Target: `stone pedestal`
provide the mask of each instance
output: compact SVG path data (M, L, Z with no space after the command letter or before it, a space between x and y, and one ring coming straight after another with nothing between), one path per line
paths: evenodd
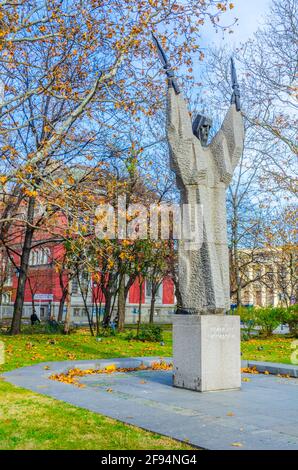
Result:
M221 315L175 315L173 323L173 356L174 386L178 387L202 392L235 389L240 389L241 385L240 331L240 320L239 316Z

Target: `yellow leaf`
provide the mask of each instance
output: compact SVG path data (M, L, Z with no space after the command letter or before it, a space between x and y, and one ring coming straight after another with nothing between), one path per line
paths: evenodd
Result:
M5 184L7 181L7 177L5 176L1 176L0 178L0 182L3 184Z

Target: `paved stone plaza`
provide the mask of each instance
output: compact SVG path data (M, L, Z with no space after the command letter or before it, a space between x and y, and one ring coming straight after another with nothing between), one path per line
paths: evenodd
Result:
M161 358L135 358L128 359L52 362L19 369L3 374L7 381L18 386L61 400L142 428L181 440L186 440L192 445L206 449L298 449L298 413L297 409L298 379L294 378L287 379L271 375L243 375L251 380L242 382L242 391L234 391L201 393L172 387L172 371L141 371L126 373L116 373L108 375L85 376L80 381L87 387L81 388L47 379L51 374L64 372L71 368L78 367L82 369L103 368L110 364L122 367L135 367L143 363L147 365ZM45 365L50 366L49 370L45 370Z

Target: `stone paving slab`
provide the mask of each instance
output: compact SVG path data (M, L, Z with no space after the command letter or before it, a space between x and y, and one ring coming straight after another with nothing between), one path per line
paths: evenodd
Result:
M119 420L155 432L181 440L186 440L193 445L201 448L222 450L227 449L237 450L242 449L298 449L298 379L294 378L289 379L268 375L245 375L251 381L242 383L242 390L236 391L199 393L172 387L172 371L141 371L126 373L116 373L108 375L88 376L81 378L84 388L49 380L50 374L63 372L71 368L77 367L82 369L99 368L112 364L122 367L135 367L141 364L149 365L162 358L142 358L81 361L49 362L19 369L3 374L6 380L13 384ZM232 445L240 442L241 447ZM171 361L170 357L162 360ZM45 370L45 365L51 369Z

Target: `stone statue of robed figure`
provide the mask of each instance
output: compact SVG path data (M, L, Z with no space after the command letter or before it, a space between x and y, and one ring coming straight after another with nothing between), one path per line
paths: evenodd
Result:
M243 150L244 131L242 114L234 98L226 115L221 128L208 145L208 136L212 122L207 117L199 115L192 121L186 102L181 93L176 93L169 78L167 120L167 134L170 150L170 158L171 166L176 175L177 183L181 196L181 205L187 204L191 206L201 205L201 219L195 222L202 224L202 240L198 246L192 245L192 249L183 239L179 244L179 277L182 281L180 287L183 305L179 307L181 312L186 311L202 314L223 313L230 309L229 260L227 237L226 208L226 190L231 181L236 166Z
M173 380L174 386L200 391L207 391L237 389L241 387L240 366L240 320L238 316L226 315L230 308L229 263L227 236L226 191L243 150L244 136L243 118L240 107L240 95L233 58L231 62L231 69L233 93L230 106L220 129L209 143L209 133L212 123L208 117L199 115L192 120L186 101L180 91L169 63L157 39L153 37L161 60L168 77L167 106L167 136L169 145L171 169L175 172L177 183L181 196L181 208L190 207L190 214L195 214L198 206L201 208L201 218L191 220L190 227L194 224L201 224L201 239L199 243L192 244L183 239L179 241L178 271L182 303L178 308L173 321Z

